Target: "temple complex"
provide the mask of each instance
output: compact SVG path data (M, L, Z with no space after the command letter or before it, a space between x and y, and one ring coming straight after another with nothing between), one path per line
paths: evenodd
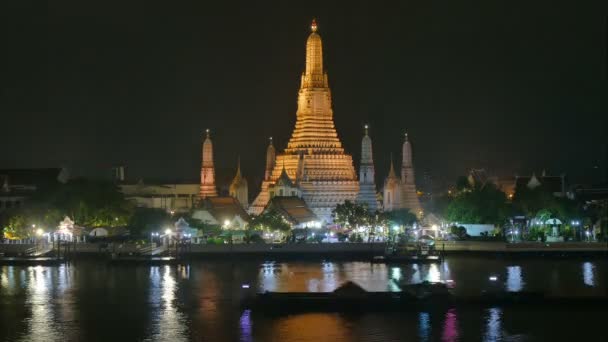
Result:
M210 138L210 131L208 128L206 131L206 137L203 143L202 148L202 155L201 178L199 198L204 199L207 197L213 197L217 196L217 192L215 182L215 172L213 158L213 147L212 142Z
M359 171L359 193L357 198L357 202L366 205L369 210L373 211L377 210L377 202L375 180L375 175L372 150L372 141L368 133L368 125L365 125L365 134L362 140L361 149L361 161Z
M240 162L240 158L237 164L237 171L235 176L229 188L229 195L237 199L241 205L245 210L247 209L249 204L248 199L248 184L246 179L242 177L241 173Z
M421 206L416 191L412 153L412 147L406 132L404 142L402 148L402 156L401 179L396 176L391 156L391 164L388 177L386 178L384 186L384 211L389 211L399 209L408 209L417 216L422 216Z
M323 68L322 40L317 31L317 23L313 20L306 46L306 66L301 78L301 84L298 96L295 128L285 150L275 156L274 161L267 159L275 153L272 144L268 147L265 179L262 184L260 193L249 208L250 213L257 215L263 211L270 199L269 187L277 182L283 173L299 188L303 199L317 217L327 222L331 222L331 213L337 204L342 203L346 200L355 201L359 192L359 185L351 156L345 153L334 126L331 93L328 83L328 77Z

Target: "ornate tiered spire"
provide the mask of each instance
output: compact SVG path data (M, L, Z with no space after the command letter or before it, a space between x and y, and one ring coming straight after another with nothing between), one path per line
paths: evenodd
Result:
M323 84L323 61L322 44L320 36L317 33L317 27L316 20L313 19L311 26L311 33L308 38L306 49L306 65L305 74L309 81L308 86L319 87L327 86Z
M265 175L264 180L268 181L271 177L272 171L275 165L275 161L276 155L275 149L273 145L273 139L271 136L269 139L269 144L267 148L266 155L266 162Z
M210 136L210 130L206 128L206 137L203 143L202 148L202 156L201 179L201 183L199 196L203 199L207 197L213 197L217 196L217 191L215 185L215 175L213 157L213 145Z
M357 202L366 204L369 209L373 211L377 208L376 190L375 181L375 171L373 163L372 145L372 141L368 133L368 125L364 125L365 133L362 139L361 150L361 160L359 174L359 193L357 198Z
M402 149L402 163L401 176L403 184L414 184L414 174L412 158L412 148L408 136L407 131L405 134L405 138Z
M401 202L400 204L402 208L406 208L420 217L422 214L420 203L417 194L415 183L412 147L407 133L406 131L402 151L403 155L401 173L401 187L402 191Z
M359 185L351 156L344 152L334 125L331 95L326 74L323 68L323 54L321 38L318 33L317 23L313 20L310 34L306 43L306 65L301 77L301 84L298 96L295 128L283 153L278 153L272 166L267 157L267 170L273 169L270 174L266 173L260 193L250 208L250 213L257 214L261 213L271 197L270 190L283 174L282 163L286 173L301 190L302 196L311 209L322 219L331 222L331 212L337 203L341 203L346 200L355 201L359 190Z
M240 163L240 156L237 160L237 169L236 174L229 188L230 197L231 196L237 199L242 206L246 209L248 206L248 184L246 179L242 177Z

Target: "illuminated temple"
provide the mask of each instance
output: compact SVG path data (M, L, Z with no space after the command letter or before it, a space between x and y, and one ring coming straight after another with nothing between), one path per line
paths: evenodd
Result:
M328 83L328 77L323 68L322 40L317 31L317 23L313 20L311 27L312 31L307 40L306 49L306 66L301 78L301 84L298 96L295 128L285 150L276 154L271 144L267 153L266 171L259 195L249 207L249 212L256 215L262 212L270 200L271 195L269 189L273 187L284 171L292 182L299 188L302 198L315 215L326 222L331 222L331 213L335 206L347 200L356 201L359 191L359 184L351 155L345 153L334 126L331 93Z

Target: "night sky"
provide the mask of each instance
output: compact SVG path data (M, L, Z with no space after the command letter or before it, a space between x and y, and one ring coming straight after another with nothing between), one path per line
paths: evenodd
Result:
M405 130L410 133L419 182L425 169L438 182L451 181L471 168L483 168L501 177L542 172L543 167L551 174L567 173L572 182L598 182L606 175L608 124L606 69L606 6L600 1L347 1L341 2L319 1L188 1L49 1L4 0L0 5L2 52L0 71L0 168L69 166L76 174L91 177L108 174L110 166L125 165L127 178L198 181L204 128L212 129L218 178L232 178L239 154L245 176L250 179L250 192L256 193L263 173L267 138L272 135L279 150L284 149L295 124L296 101L311 18L316 17L324 46L324 61L332 91L336 127L346 149L358 162L363 123L370 123L378 183L385 178L391 152L400 166L400 150Z

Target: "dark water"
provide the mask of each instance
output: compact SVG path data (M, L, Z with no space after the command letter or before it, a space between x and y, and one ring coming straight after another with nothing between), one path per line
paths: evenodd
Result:
M452 280L455 293L472 294L501 287L510 291L541 290L554 294L581 295L606 295L608 283L608 261L601 259L558 260L537 258L512 260L463 257L450 257L441 265L405 265L397 267L361 262L267 262L239 259L234 262L194 262L189 266L113 266L97 261L80 261L58 267L28 267L0 266L0 341L348 341L487 341L608 340L608 310L520 310L501 308L478 309L399 313L335 314L322 313L269 316L259 312L243 311L238 308L243 284L250 284L253 290L300 291L330 291L346 280L354 280L368 290L381 291L397 291L391 279L404 279L410 282Z

